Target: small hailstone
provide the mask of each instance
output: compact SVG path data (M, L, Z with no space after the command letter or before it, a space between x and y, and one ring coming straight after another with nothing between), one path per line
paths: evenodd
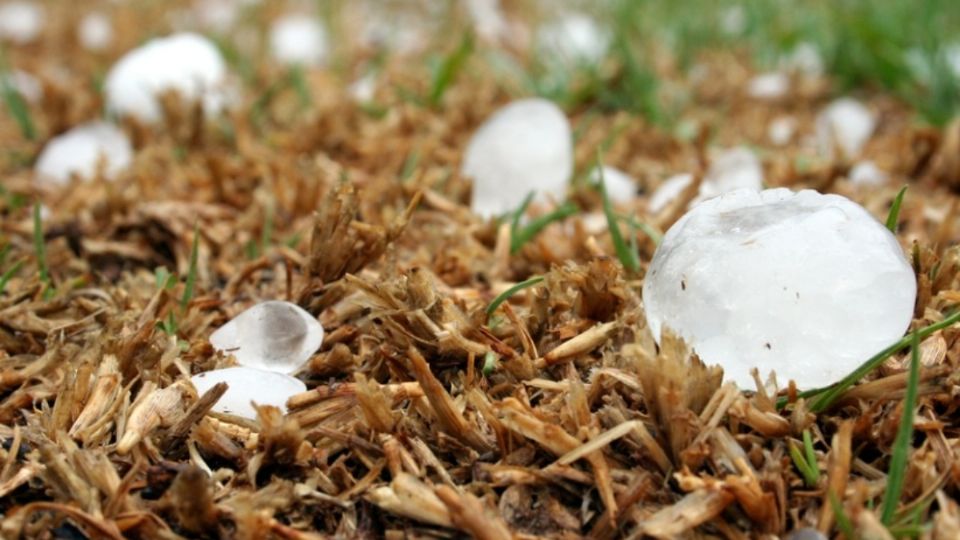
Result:
M118 114L132 116L148 122L155 122L161 118L162 110L159 99L164 92L173 91L189 102L201 100L207 113L217 113L225 106L227 69L225 62L217 48L209 39L193 33L181 33L154 39L124 55L111 69L106 76L104 88L108 108Z
M762 189L763 179L763 170L761 164L752 151L745 147L737 147L721 151L715 155L708 171L701 184L697 196L690 202L691 207L702 201L730 191L743 188L757 190ZM657 213L684 191L693 179L692 175L682 174L669 178L654 192L648 204L648 210L652 213Z
M328 53L327 32L319 19L315 17L301 14L288 14L274 21L270 30L270 46L274 59L286 64L300 64L314 66L324 65Z
M602 166L603 180L607 195L610 201L615 204L626 204L631 202L635 199L637 192L637 184L634 179L624 172L616 168L604 165ZM600 171L595 167L590 173L590 181L595 184L599 185L600 181Z
M643 299L650 329L658 340L665 325L682 336L707 363L721 364L726 374L742 388L754 388L749 369L757 366L762 377L774 369L782 385L792 378L802 389L833 384L869 357L901 337L911 321L916 293L915 275L894 235L859 205L839 195L824 195L811 190L796 192L781 188L762 191L738 190L698 204L669 229L654 256L643 287Z
M779 72L771 72L754 76L748 83L747 94L752 98L760 100L773 100L778 99L786 95L789 89L789 79L786 74Z
M217 32L225 32L231 28L236 21L240 11L243 7L242 3L231 0L198 0L194 2L193 10L201 26Z
M609 48L611 39L609 31L605 30L593 19L585 15L577 13L571 13L563 16L539 29L536 37L539 50L550 59L568 63L594 64L601 61Z
M283 413L286 413L286 403L291 396L307 391L305 384L300 380L285 374L246 367L232 367L200 373L191 377L191 381L200 396L219 382L227 383L228 389L211 409L215 412L234 415L250 419L256 419L256 411L252 404L277 406Z
M11 85L13 89L23 97L23 99L30 103L37 103L43 96L43 88L39 80L34 76L29 73L19 70L13 70L6 73L0 73L0 83Z
M42 6L38 3L27 1L13 1L0 4L0 39L20 45L32 42L39 36L43 28L45 16Z
M113 28L110 20L105 14L98 12L92 12L85 15L81 20L78 27L78 35L81 45L86 49L90 51L101 51L109 47L113 40Z
M771 121L768 127L768 137L774 145L781 146L788 144L793 137L797 126L797 122L795 118L788 116L778 116Z
M859 162L853 166L849 174L849 179L853 184L860 185L874 186L886 184L888 177L887 173L880 169L873 161L867 160Z
M746 12L743 6L739 4L735 4L724 9L720 16L720 26L723 32L729 36L735 36L740 35L745 31L747 22Z
M875 126L875 118L868 108L859 102L850 98L841 98L834 101L819 114L816 120L816 136L821 152L827 155L832 155L835 149L840 152L840 157L847 160L855 158L873 133Z
M824 71L824 63L818 48L815 44L808 42L800 42L789 53L780 59L780 66L784 69L799 73L809 78L819 77Z
M295 304L281 301L268 301L257 304L241 313L212 333L209 339L215 349L234 356L242 366L282 373L293 373L299 369L321 345L324 333L322 326L313 316Z
M473 179L471 210L482 217L490 217L503 214L519 207L530 192L537 192L541 200L547 196L560 201L564 198L573 167L572 135L569 122L563 112L551 102L539 97L514 101L495 112L475 133L467 146L462 167L462 175Z
M945 59L948 67L954 76L960 78L960 43L953 43L945 47L944 50Z
M355 102L363 104L373 101L375 95L377 84L377 78L376 73L370 72L350 84L347 89L349 95Z
M76 127L50 140L43 149L36 162L35 171L39 180L52 182L58 184L66 184L74 174L83 179L90 179L95 176L102 160L105 178L112 178L131 163L133 156L133 149L125 133L116 126L103 122L90 122Z
M472 20L474 28L478 36L489 41L497 41L508 32L508 25L500 4L499 0L463 0L466 8Z

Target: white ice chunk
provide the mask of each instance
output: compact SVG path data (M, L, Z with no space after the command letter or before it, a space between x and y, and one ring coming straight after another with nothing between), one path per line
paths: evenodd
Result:
M103 122L92 122L77 126L66 132L51 139L44 147L35 164L35 172L39 181L65 185L75 175L82 179L94 178L102 162L105 178L112 179L132 162L133 149L125 133L114 125Z
M819 77L824 71L824 63L821 55L816 45L810 42L800 42L787 54L780 58L780 67L789 71L799 73L809 78Z
M20 45L32 42L39 36L44 26L45 14L41 5L37 2L25 1L13 1L0 4L0 40L8 41L12 43Z
M226 104L227 97L226 90L227 67L215 44L206 38L194 33L180 33L166 37L154 39L124 55L111 69L106 76L104 88L108 108L115 113L132 116L148 122L155 122L161 118L162 109L158 98L165 92L173 91L188 102L202 101L205 111L211 114L221 111Z
M791 378L803 389L835 383L862 362L901 337L911 321L916 293L915 275L894 235L863 208L840 195L824 195L811 190L796 192L783 188L761 191L737 190L699 204L669 229L654 256L643 287L643 297L648 323L657 340L664 325L681 335L707 363L722 365L728 378L746 390L754 388L749 369L757 366L763 378L774 369L782 386Z
M768 137L774 145L781 146L788 144L793 137L796 131L797 123L796 119L790 116L779 116L770 121L768 128Z
M325 63L328 53L327 33L325 27L317 17L300 14L287 14L274 21L270 30L270 47L273 57L280 62L287 64L299 64L311 66L320 66Z
M572 135L569 122L563 112L551 102L539 97L514 101L494 113L475 133L467 146L462 167L462 174L473 180L471 209L484 218L503 214L519 207L530 192L538 192L540 200L551 197L558 201L564 199L573 167Z
M593 19L583 14L577 13L570 13L546 24L538 30L536 37L537 46L541 54L549 61L555 61L566 64L595 64L601 61L609 48L611 40L610 32L602 27Z
M0 73L0 83L4 84L8 84L29 103L37 103L43 96L43 88L39 80L31 74L24 71L15 69L5 73Z
M757 75L749 80L747 90L747 94L752 98L760 100L776 100L786 95L789 89L790 82L788 76L781 72L770 72Z
M738 3L727 7L720 13L720 27L724 34L731 36L736 36L740 35L745 31L747 22L747 15L744 7Z
M109 47L113 40L113 27L109 18L104 14L100 12L90 12L83 17L78 26L78 37L81 45L86 49L90 51L101 51Z
M300 380L285 374L246 367L232 367L200 373L191 377L191 381L200 396L219 382L226 382L229 388L212 408L214 412L234 415L250 419L256 419L256 412L252 404L277 406L283 413L286 413L286 403L291 396L306 391L306 385Z
M607 195L610 201L615 204L627 204L631 202L635 199L637 192L637 183L630 175L616 168L604 165L602 169L604 183ZM600 180L600 170L595 168L591 170L589 177L590 182L594 184L599 184Z
M295 304L282 301L267 301L255 305L241 313L211 334L209 341L215 349L234 356L242 366L282 373L293 373L305 364L312 354L318 350L322 342L324 333L322 326L313 316Z
M873 133L875 126L875 118L868 108L859 102L851 98L841 98L834 101L819 114L816 120L816 135L820 151L825 155L833 155L835 150L840 152L840 157L847 160L855 158Z
M853 184L873 186L882 185L886 183L888 179L887 173L879 168L872 160L866 160L857 163L852 168L849 174L849 179Z
M500 0L463 0L466 9L472 20L474 29L478 36L489 41L496 41L507 34L508 30L508 24L500 4Z
M763 179L763 169L755 154L747 147L736 147L717 152L706 175L701 183L697 196L691 201L690 206L696 205L702 201L730 191L743 188L757 190L762 189ZM667 179L653 194L648 204L648 210L652 213L657 213L684 191L693 179L692 175L680 174Z
M960 43L956 42L944 47L943 51L948 68L950 69L954 77L960 78Z
M371 72L364 75L349 85L347 89L348 93L353 100L358 103L369 103L374 100L377 84L377 76L375 72Z

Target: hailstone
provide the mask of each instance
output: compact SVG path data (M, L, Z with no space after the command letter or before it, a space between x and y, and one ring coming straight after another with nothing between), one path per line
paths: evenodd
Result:
M878 167L873 161L866 160L857 163L851 169L849 175L849 179L852 183L857 185L874 186L882 185L886 183L888 179L887 173Z
M256 411L252 404L277 406L286 414L286 403L291 396L306 391L306 385L300 380L285 374L246 367L232 367L200 373L190 378L200 396L219 382L227 383L228 389L211 409L215 412L234 415L250 419L256 419Z
M295 304L282 301L267 301L255 305L241 313L212 333L209 340L216 350L233 355L242 366L282 373L293 373L305 364L310 357L321 345L324 333L322 326L313 316Z
M778 116L772 120L768 126L768 137L773 144L779 146L787 145L793 137L797 126L797 120L790 116Z
M691 206L723 193L743 188L758 190L762 189L763 179L763 170L759 161L752 151L745 147L737 147L724 150L716 154L701 184L697 195L691 202ZM693 180L693 176L689 174L681 174L669 178L653 193L648 204L648 210L652 213L657 213L683 192Z
M58 136L54 137L45 145L36 162L35 172L39 181L64 185L75 175L82 179L94 178L102 162L104 176L109 179L113 178L130 164L133 158L133 149L125 133L117 127L109 123L96 121L80 125Z
M105 14L98 12L91 12L84 16L81 20L78 27L78 37L81 44L85 49L92 51L100 51L106 49L113 42L113 28L110 20Z
M839 151L839 157L845 160L853 159L857 156L874 131L875 125L875 119L872 113L861 103L851 98L841 98L834 101L819 114L816 120L816 136L821 152L826 155L833 155L835 151Z
M915 275L894 235L858 204L838 195L781 188L762 191L737 190L697 205L671 227L655 253L643 287L643 302L650 329L658 341L665 326L681 335L707 363L722 365L727 378L746 389L755 387L749 370L756 366L763 377L774 369L781 384L792 378L800 388L820 387L836 382L874 354L901 337L911 322L916 294Z
M786 95L789 89L790 81L786 74L779 72L770 72L754 76L748 83L747 90L747 94L752 98L760 100L773 100L778 99Z
M0 39L19 45L27 44L37 39L43 28L45 16L42 6L38 2L22 1L13 1L0 4Z
M156 122L162 117L162 108L159 99L163 93L171 91L178 93L181 98L189 102L201 101L207 113L217 113L226 105L226 86L227 70L225 62L214 43L206 38L194 33L179 33L168 37L156 38L124 55L111 69L106 76L104 90L108 109L118 114L131 116L147 122Z
M471 209L481 217L490 217L506 213L520 206L530 192L538 193L540 200L551 197L557 201L564 198L573 169L573 146L570 125L564 113L552 102L539 98L516 100L495 112L475 133L467 146L462 167L462 174L473 180Z
M637 192L637 184L635 180L626 173L616 168L604 165L600 169L596 168L592 169L589 176L590 181L595 184L599 184L601 179L601 170L602 173L605 190L610 201L615 204L627 204L631 202L635 199Z
M551 22L540 28L536 36L538 49L549 61L556 61L568 64L595 64L601 61L609 48L611 39L610 33L591 18L585 15L577 13L571 13Z
M320 20L315 17L299 14L290 14L282 17L273 22L270 31L270 47L274 58L282 63L315 66L324 65L328 52L327 33Z
M0 85L8 85L29 103L37 103L43 96L43 88L41 83L36 77L29 73L21 70L14 69L8 72L0 73Z

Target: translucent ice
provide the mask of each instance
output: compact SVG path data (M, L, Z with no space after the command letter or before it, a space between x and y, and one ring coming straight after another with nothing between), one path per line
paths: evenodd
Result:
M650 327L657 340L665 325L684 337L707 363L721 364L727 377L746 390L754 387L749 369L757 366L762 377L775 369L781 385L792 379L803 389L834 383L872 355L901 337L911 321L916 293L915 275L895 237L862 207L840 195L823 195L811 190L795 192L782 188L762 191L737 190L699 204L670 228L655 254L643 287L644 306Z
M768 138L774 145L781 146L786 145L793 138L797 125L796 119L790 116L778 116L772 120L768 126Z
M228 389L213 407L213 411L252 419L256 419L256 412L251 402L261 405L274 405L286 413L286 402L291 396L306 391L306 385L300 380L285 374L246 367L233 367L200 373L190 378L200 396L219 382L228 383Z
M786 74L779 72L770 72L761 74L755 76L748 82L747 93L750 97L761 100L774 100L782 97L787 94L789 87L789 79Z
M270 31L270 48L274 58L279 61L286 64L299 64L313 66L319 66L325 62L328 52L327 31L318 18L302 14L287 14L273 22Z
M872 161L866 160L857 163L851 169L849 175L849 179L853 184L862 185L869 185L873 186L886 184L889 176Z
M616 168L604 165L602 167L603 179L607 194L611 202L615 204L626 204L631 202L635 199L637 192L637 184L634 179L624 172ZM600 170L596 168L591 170L589 178L592 183L599 184L600 180Z
M171 90L188 102L202 101L206 113L217 113L224 107L227 71L225 62L215 45L209 39L193 33L181 33L166 37L154 39L124 55L111 69L106 76L104 90L108 108L117 114L133 116L149 123L160 119L162 110L158 97Z
M848 160L857 156L874 131L875 121L873 114L861 103L851 98L841 98L834 101L819 114L816 120L816 135L820 151L826 155L833 155L837 150L840 158Z
M83 179L91 179L96 175L98 168L102 162L105 178L112 178L132 162L133 152L130 142L124 132L114 125L103 122L92 122L75 127L52 139L46 144L36 162L35 169L38 180L62 184L67 183L73 174Z
M551 102L540 98L530 98L512 102L494 113L475 133L467 146L462 167L462 174L473 180L471 209L478 215L488 217L503 214L519 207L530 192L537 192L541 199L551 197L557 200L564 198L573 167L572 135L569 123L563 112Z
M709 169L699 188L698 194L691 202L692 206L704 200L730 191L743 188L757 190L762 189L763 171L761 164L752 151L745 147L737 147L718 152L713 159ZM657 213L683 192L693 179L692 175L682 174L667 179L653 194L648 204L648 210L652 213Z
M111 21L105 14L98 12L90 12L83 17L80 22L77 29L79 41L84 48L91 51L100 51L106 48L112 43L113 37L113 29Z
M291 373L300 368L321 345L324 333L321 325L314 317L295 304L281 301L266 301L249 308L211 334L210 341L214 348L227 354L232 354L242 366L283 373Z
M4 40L18 45L32 42L37 38L43 29L45 16L42 5L38 2L22 1L12 1L0 4L0 40Z
M538 51L549 61L571 64L594 64L601 61L609 48L611 38L609 32L604 29L593 19L585 15L577 13L570 13L541 27L536 35Z

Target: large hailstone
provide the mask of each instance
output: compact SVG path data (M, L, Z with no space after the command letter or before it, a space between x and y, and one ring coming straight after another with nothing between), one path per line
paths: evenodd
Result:
M290 14L282 17L273 22L270 31L270 47L273 57L282 63L315 66L323 65L328 54L327 33L325 28L317 18L300 14Z
M744 146L720 151L714 158L700 186L697 196L691 201L691 206L724 193L742 188L757 190L762 189L763 179L762 165L752 151ZM683 192L693 180L693 176L689 174L678 174L666 180L652 195L648 203L649 213L658 213Z
M835 151L839 151L839 157L845 160L853 159L857 156L874 131L875 125L875 118L868 108L859 102L851 98L839 98L826 107L818 116L816 120L816 137L821 152L826 155L833 155Z
M568 63L596 64L602 60L610 45L611 37L609 32L598 25L596 21L585 15L577 13L571 13L547 24L539 29L536 37L538 50L550 60Z
M324 333L322 326L313 316L295 304L282 301L268 301L257 304L241 313L212 333L209 339L215 349L226 354L232 354L242 366L282 373L293 373L299 369L321 345Z
M644 306L651 330L658 341L665 326L681 335L707 363L720 364L728 377L742 388L754 388L750 370L757 366L762 376L774 369L781 384L792 378L803 389L834 383L874 354L901 337L911 321L916 294L915 276L894 235L859 205L839 195L824 195L811 190L796 192L781 188L762 191L737 190L699 204L669 229L654 256L643 287Z
M219 382L227 383L228 389L211 409L215 412L234 415L256 420L256 411L253 406L252 401L259 405L271 405L277 407L286 414L286 403L291 396L306 391L306 385L300 380L285 374L246 367L233 367L200 373L191 377L191 381L200 396Z
M540 98L530 98L512 102L494 113L475 133L467 146L462 167L462 174L473 179L471 209L484 218L503 214L519 207L530 192L537 192L540 200L551 197L558 201L564 198L573 168L573 152L572 135L569 123L563 112L551 102Z
M43 29L45 16L42 6L38 3L27 1L13 1L0 4L0 39L19 45L27 44L37 39Z
M102 163L104 176L109 179L113 178L130 164L133 158L133 149L125 133L117 127L109 123L96 121L80 125L50 140L43 149L36 162L35 169L38 180L64 185L75 175L82 179L90 179L94 177Z
M215 45L206 38L194 33L181 33L166 37L154 39L124 55L111 69L106 77L104 88L108 108L119 115L129 115L148 122L158 121L163 114L159 98L166 92L172 91L188 102L201 101L207 114L219 112L225 106L227 69L224 60Z

